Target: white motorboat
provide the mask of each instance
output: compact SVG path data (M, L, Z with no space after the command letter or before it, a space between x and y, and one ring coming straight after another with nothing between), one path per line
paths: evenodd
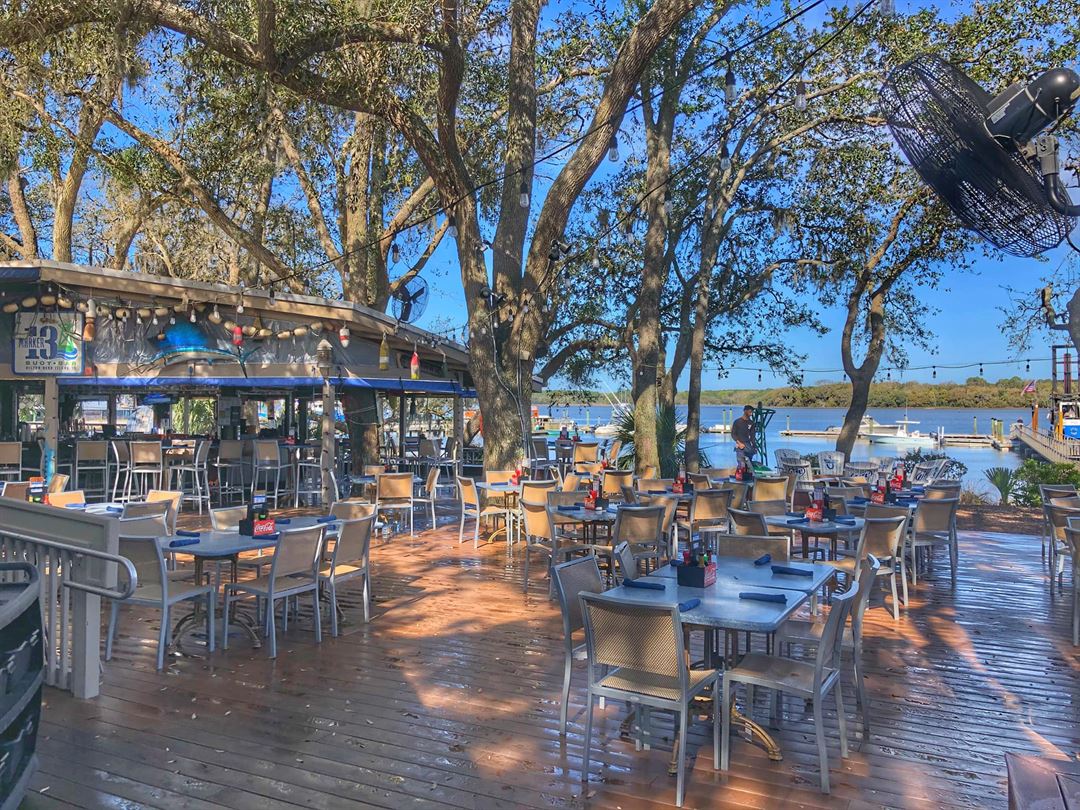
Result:
M924 434L917 430L911 431L908 426L920 423L904 418L893 425L885 424L875 424L872 431L864 435L870 443L891 446L913 448L935 448L939 442L936 434Z

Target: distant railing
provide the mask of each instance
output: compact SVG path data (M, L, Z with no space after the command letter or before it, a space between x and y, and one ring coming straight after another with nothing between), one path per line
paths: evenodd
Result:
M93 698L99 693L101 657L101 598L125 600L133 593L137 583L137 574L131 562L118 554L116 519L78 513L65 514L59 509L0 498L0 562L23 562L35 566L41 577L42 626L45 634L45 683L72 692L77 698ZM119 566L127 573L118 579Z
M1050 460L1061 462L1080 462L1080 440L1061 438L1042 432L1033 430L1027 425L1013 425L1012 436L1020 440L1034 450Z

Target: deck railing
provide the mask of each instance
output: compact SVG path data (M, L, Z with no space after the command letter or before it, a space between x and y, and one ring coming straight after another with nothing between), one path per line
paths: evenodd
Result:
M1080 462L1080 440L1061 438L1040 431L1036 431L1025 425L1013 425L1012 436L1018 439L1030 448L1048 460L1061 463Z
M61 510L0 497L0 562L24 562L33 565L41 576L42 625L45 633L45 683L71 692L78 698L96 697L100 689L102 599L127 599L137 585L137 575L131 562L119 555L116 520L77 512L66 514ZM119 566L127 573L118 581L117 574Z

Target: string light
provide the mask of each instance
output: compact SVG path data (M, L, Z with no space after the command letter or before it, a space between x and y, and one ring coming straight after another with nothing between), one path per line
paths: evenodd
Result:
M268 291L268 302L270 306L274 306L276 302L276 298L275 285L271 284Z
M448 232L451 237L457 239L458 232L456 222L456 218L451 214L448 218Z
M601 266L601 263L598 255L594 250L592 258L591 264L592 270L599 270Z
M196 311L194 307L192 307L189 314L189 322L193 324L196 323Z
M722 145L721 152L720 168L724 171L730 170L732 166L732 162L729 150L726 142Z
M980 361L979 368L979 376L982 377L984 373L983 366L983 365Z
M932 366L932 378L936 380L937 375L936 370L936 366Z
M758 371L757 380L759 383L762 382L762 372L759 368Z
M208 317L208 320L215 324L220 324L222 320L222 316L221 315L217 304L215 304L211 312Z
M529 190L528 185L523 181L522 181L519 188L519 206L524 209L528 208L530 203Z
M617 134L613 133L609 142L607 154L608 160L611 162L617 162L619 159L619 152Z
M737 90L735 74L729 63L726 71L724 91L726 104L731 105L735 103Z
M1025 365L1025 372L1028 373L1030 372L1030 361L1027 361Z
M673 203L670 197L665 190L663 201L663 206L666 216L670 217L672 213L673 209Z
M394 263L398 263L400 259L400 248L395 242L391 247L391 261Z

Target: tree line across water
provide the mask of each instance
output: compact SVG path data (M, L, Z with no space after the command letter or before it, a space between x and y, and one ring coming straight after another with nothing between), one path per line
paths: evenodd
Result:
M1029 380L1012 376L991 383L980 377L971 377L962 383L948 381L937 383L876 381L870 388L869 407L878 408L903 407L922 408L1026 408L1032 404L1032 394L1022 392ZM758 404L773 407L823 407L846 408L850 402L851 386L846 380L803 386L787 386L762 389L725 389L702 391L702 405ZM598 393L586 391L574 392L554 390L534 395L534 402L553 405L605 404L605 398ZM1049 402L1051 380L1041 380L1036 383L1038 401L1043 404ZM616 396L623 402L629 396L627 392L617 392ZM683 393L677 397L678 404L685 404L687 396Z

